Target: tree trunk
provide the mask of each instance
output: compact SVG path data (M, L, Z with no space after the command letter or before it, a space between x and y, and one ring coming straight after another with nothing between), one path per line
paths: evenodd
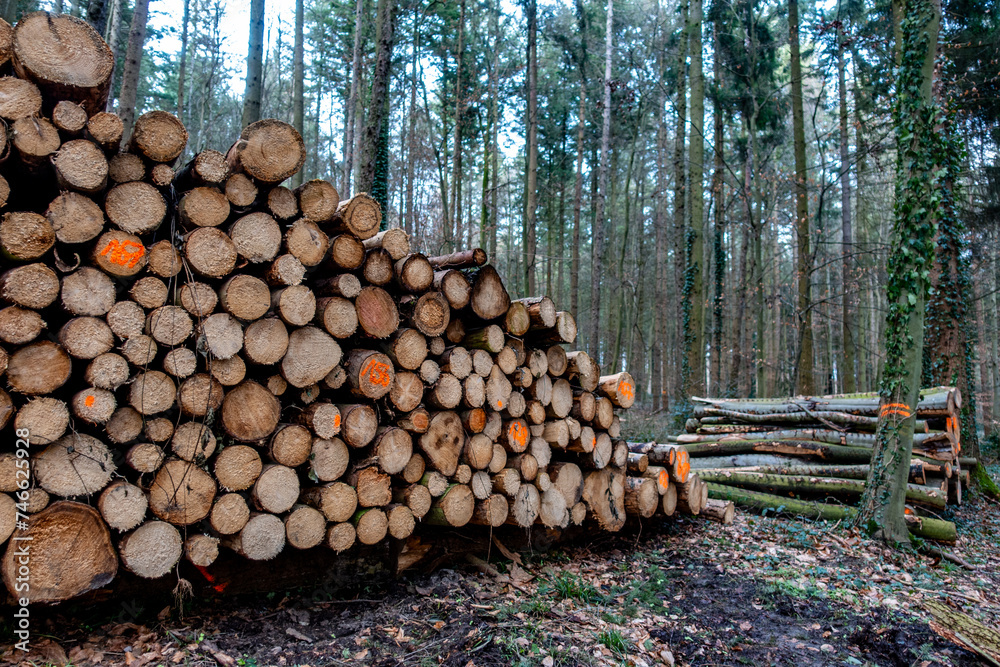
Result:
M704 78L702 62L702 0L691 0L688 22L690 66L691 130L689 143L688 178L688 191L691 207L690 225L685 238L686 264L684 287L684 312L685 363L686 369L684 389L686 395L698 395L705 391L704 335L704 243L704 190L703 186L704 160Z
M461 188L463 178L462 169L463 110L462 105L462 73L464 49L466 4L464 0L460 0L457 52L455 56L455 68L456 72L452 162L452 183L449 207L453 217L451 223L446 226L446 231L450 231L453 237L444 239L448 250L452 251L461 245L462 235L462 218L461 211L462 207Z
M378 0L378 28L376 36L377 46L375 70L373 76L368 116L359 151L356 190L360 192L370 191L375 184L376 154L383 123L388 123L387 105L389 93L391 60L394 43L394 31L396 12L396 0Z
M122 81L122 85L119 96L119 114L123 123L123 137L130 137L135 117L135 111L143 49L145 39L149 0L137 0L133 13Z
M184 88L186 79L186 74L188 55L188 30L190 15L190 0L184 0L182 20L180 61L178 71L177 94L177 117L183 121L184 116L185 92ZM117 5L120 0L112 0L113 4L112 17L117 11Z
M242 115L242 126L246 127L260 120L261 114L261 104L263 85L264 16L265 0L251 0L250 9L250 24L247 60L247 70L244 101Z
M842 43L838 43L838 57L837 61L838 77L840 148L841 219L842 233L842 344L843 352L841 372L843 379L843 392L852 393L858 390L856 364L856 335L854 319L854 286L855 279L853 253L853 238L851 200L851 184L846 80L844 47ZM839 42L845 39L838 27L837 38Z
M345 196L353 192L351 186L354 173L356 140L355 133L361 73L363 0L357 0L355 10L354 39L351 74L351 90L347 105L347 118L345 128L343 176L343 192Z
M724 193L725 179L725 137L724 133L725 113L717 96L713 103L714 131L714 166L712 188L713 210L713 230L714 280L711 355L711 371L705 387L711 393L720 393L724 391L722 379L722 369L723 325L725 302L723 295L727 257L723 247L723 229L725 221ZM721 89L725 85L722 75L721 59L717 57L713 59L714 84ZM713 32L716 53L718 51L718 26L713 26Z
M915 412L919 397L926 300L929 283L922 270L932 262L938 211L927 203L933 200L939 186L934 172L939 168L932 120L934 67L941 13L938 0L907 0L906 17L902 22L903 50L916 54L911 63L903 59L899 68L898 94L895 108L898 147L896 217L893 230L895 240L889 262L888 292L890 303L883 343L886 354L881 380L882 404L871 469L855 523L888 543L909 543L909 537L904 517L905 487L912 452Z
M812 256L810 248L810 238L803 102L801 60L799 41L799 23L798 0L788 0L791 82L791 93L794 142L796 217L796 271L798 283L797 310L799 327L796 381L796 393L806 395L815 394L813 363L813 336L812 332L811 287Z
M292 125L300 135L305 135L303 113L304 100L304 38L303 34L304 22L304 0L296 0L295 7L295 22L293 78L293 118ZM292 176L292 187L296 187L302 184L303 178L301 170Z
M591 279L591 320L590 335L587 343L590 348L592 357L599 363L600 351L601 278L604 248L605 202L608 184L608 160L610 148L611 120L611 91L613 83L611 79L613 46L613 0L608 0L607 7L605 56L605 68L603 82L603 106L601 146L598 167L598 190L596 199L593 229Z
M527 129L524 234L524 256L523 273L525 294L534 294L536 281L535 271L536 249L537 170L538 164L538 112L537 93L538 87L537 78L538 74L537 59L537 21L536 0L527 0Z
M674 185L673 196L673 225L674 271L673 279L675 286L683 286L686 257L685 246L686 210L686 173L684 168L687 114L687 70L686 57L689 51L688 20L689 6L687 0L682 0L679 8L681 29L677 49L675 100L677 119L674 143L673 166ZM674 358L672 375L675 391L679 394L683 394L683 367L686 363L683 348L683 304L674 311L674 328L672 335L675 344L681 346L682 355L679 361L675 359L678 355L672 353L669 358ZM677 301L675 292L673 300Z

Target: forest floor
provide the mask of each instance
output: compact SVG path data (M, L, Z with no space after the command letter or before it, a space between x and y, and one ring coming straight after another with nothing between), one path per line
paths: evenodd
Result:
M465 564L427 574L406 575L386 588L333 599L306 589L271 594L184 602L180 609L166 600L57 608L35 616L34 649L28 656L0 646L0 663L44 665L213 665L251 667L270 665L447 665L451 666L562 665L796 665L959 666L980 664L974 656L930 631L924 601L941 599L992 627L1000 626L1000 514L996 503L973 492L964 505L947 516L957 522L960 539L952 551L977 568L973 570L910 552L891 551L836 526L740 513L729 527L685 517L520 556L517 563L491 550L492 575Z

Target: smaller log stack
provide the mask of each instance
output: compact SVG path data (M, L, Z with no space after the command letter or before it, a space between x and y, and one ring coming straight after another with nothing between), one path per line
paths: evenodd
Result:
M833 498L854 506L861 495L870 464L881 399L876 393L742 400L695 398L694 416L686 424L687 433L669 438L672 443L683 448L691 458L691 467L707 485L709 498L732 501L744 506L759 509L783 507L787 513L834 519L846 517L852 509L812 501ZM933 518L950 503L961 504L963 486L969 485L968 471L962 467L959 421L961 394L955 387L938 387L922 390L917 410L913 450L907 495L907 511L913 533L949 542L955 539L955 525Z
M16 576L13 542L15 510L32 538L32 602L67 600L114 581L120 565L141 578L166 577L182 559L208 572L223 548L251 560L269 560L284 550L347 549L407 538L419 525L560 528L590 522L599 530L620 530L629 515L644 518L705 505L702 489L691 489L681 448L629 453L616 411L632 406L636 386L627 372L605 375L585 352L572 350L577 324L545 296L513 300L481 248L432 257L413 252L402 229L382 229L382 211L365 192L345 199L326 180L309 180L293 191L281 185L303 165L307 148L292 126L269 118L245 128L226 154L208 149L178 166L188 135L178 118L159 110L138 117L131 137L122 137L122 120L104 110L110 82L110 51L87 23L71 17L40 12L26 15L0 47L0 66L11 56L16 76L0 77L0 117L10 126L0 176L0 371L9 390L0 394L0 545L8 544L0 569L12 595ZM13 447L18 436L30 442L30 479Z

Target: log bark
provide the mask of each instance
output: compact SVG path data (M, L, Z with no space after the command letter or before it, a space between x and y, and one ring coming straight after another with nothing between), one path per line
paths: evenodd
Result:
M488 258L486 251L481 248L475 248L475 249L457 252L447 255L437 256L428 258L432 265L436 269L452 268L457 269L478 267L486 264Z

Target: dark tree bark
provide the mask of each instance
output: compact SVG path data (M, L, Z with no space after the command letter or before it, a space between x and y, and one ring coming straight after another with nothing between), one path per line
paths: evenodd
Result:
M130 135L135 118L135 109L143 47L145 39L149 0L137 0L134 8L119 99L119 114L123 123L123 137L127 139Z
M605 200L608 183L608 157L610 148L611 118L612 59L613 47L613 0L608 0L607 7L605 57L605 67L603 83L603 108L600 159L598 169L598 190L596 198L593 231L591 279L591 325L589 339L587 343L591 350L591 356L600 364L601 275L602 271L605 215Z
M704 233L704 191L703 186L704 162L704 77L702 59L702 27L703 11L702 0L691 0L688 21L690 65L691 132L689 141L688 180L691 218L685 240L686 252L686 266L684 287L686 376L684 389L687 395L702 395L705 388L704 339Z
M304 22L304 0L296 0L295 8L295 22L293 80L293 126L301 136L305 136L304 127L304 38L303 34ZM301 170L292 177L293 188L301 185L303 180L303 174Z
M536 0L527 0L527 131L527 143L524 230L524 256L523 271L526 294L535 294L536 228L538 147L537 70L537 21Z
M264 0L251 0L250 9L250 24L245 93L241 124L245 127L260 120L263 83L262 78L264 28L264 12L265 4Z
M368 117L359 149L356 191L361 192L371 191L375 183L376 156L383 123L388 123L387 104L389 92L391 59L394 42L394 31L396 12L395 0L378 0L378 25L376 33L377 48L375 69L373 77Z
M363 0L357 0L355 11L354 40L351 74L351 90L347 105L347 117L345 129L343 177L343 193L346 198L352 191L351 186L354 175L355 161L355 149L357 141L355 135L358 100L360 86L362 47L362 32Z
M901 24L901 52L912 57L900 57L895 116L897 127L897 176L893 250L889 258L887 291L890 305L883 342L885 357L881 378L881 406L870 470L855 524L888 543L909 543L909 537L904 516L906 486L912 452L915 417L920 388L926 302L930 284L927 276L934 257L934 237L940 209L931 203L940 184L935 173L940 167L941 156L934 126L933 80L941 13L940 0L906 0L905 10L894 14Z
M183 9L180 62L178 72L177 95L177 117L183 121L185 99L184 99L188 49L188 33L190 4L190 0L184 0ZM111 0L116 3L119 0Z
M810 239L804 127L801 61L799 38L798 0L789 0L788 6L791 82L791 95L794 143L797 253L796 258L796 271L798 283L797 309L799 329L799 335L796 392L805 395L814 394L812 314L811 305L811 286L812 256L810 248Z

